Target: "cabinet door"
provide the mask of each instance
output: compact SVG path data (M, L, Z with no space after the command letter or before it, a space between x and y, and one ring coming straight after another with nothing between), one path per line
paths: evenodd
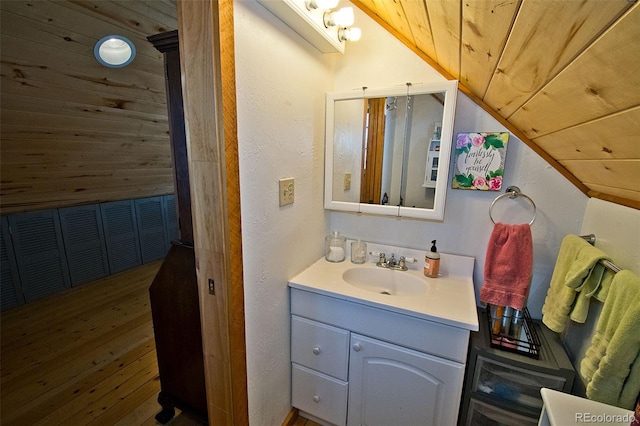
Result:
M397 426L434 425L442 426L455 424L457 419L465 365L355 334L351 335L348 425L393 425Z

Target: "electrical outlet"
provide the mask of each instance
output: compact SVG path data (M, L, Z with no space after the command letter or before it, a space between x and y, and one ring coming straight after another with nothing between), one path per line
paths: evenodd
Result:
M283 206L294 203L294 178L285 178L279 180L279 205Z
M345 172L344 175L344 179L343 188L346 192L346 190L350 190L351 186L351 173L349 172Z

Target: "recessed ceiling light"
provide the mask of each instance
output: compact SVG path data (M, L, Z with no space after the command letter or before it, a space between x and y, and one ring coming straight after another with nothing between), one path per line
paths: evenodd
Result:
M134 44L126 37L118 35L109 35L99 40L94 47L94 55L101 64L108 67L116 68L123 67L132 62L135 57L136 51Z

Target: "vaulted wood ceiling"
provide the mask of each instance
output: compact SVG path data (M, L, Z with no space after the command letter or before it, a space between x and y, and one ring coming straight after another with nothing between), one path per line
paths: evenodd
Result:
M634 1L619 0L351 0L356 5L449 79L458 79L460 89L496 118L589 196L603 199L640 209L640 84L638 80L640 69L640 5Z
M149 35L177 28L176 0L69 0L51 1L1 0L2 37L0 94L2 167L2 213L158 194L173 191L161 55L144 38ZM460 80L460 89L507 126L513 132L588 195L640 209L640 102L640 6L626 0L467 0L352 0L360 8L448 78ZM114 30L131 38L138 47L138 58L130 67L118 70L103 68L91 57L94 42Z

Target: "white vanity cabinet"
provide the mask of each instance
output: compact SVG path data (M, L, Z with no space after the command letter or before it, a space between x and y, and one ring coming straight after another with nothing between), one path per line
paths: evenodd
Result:
M316 417L337 425L345 425L347 409L348 383L349 332L341 329L293 315L291 322L292 343L291 348L292 370L292 405Z
M292 338L291 343L292 373L292 405L313 418L335 425L455 425L457 420L469 338L469 330L342 299L291 287Z
M459 401L462 380L464 372L464 365L353 333L351 337L352 349L350 360L348 425L443 425L454 424L457 417L458 405L452 401Z

